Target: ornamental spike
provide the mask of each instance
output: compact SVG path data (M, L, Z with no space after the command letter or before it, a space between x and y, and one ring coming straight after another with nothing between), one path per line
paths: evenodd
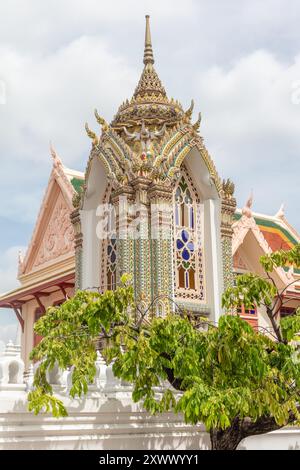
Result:
M198 118L194 125L193 124L193 129L196 131L198 131L200 127L202 116L201 117L201 112L199 112Z
M285 208L284 203L282 203L279 209L275 215L276 218L283 219L285 216L285 210L284 210Z
M252 216L252 212L253 198L253 190L251 190L251 192L247 201L246 202L246 203L242 210L242 214L249 218L253 217Z
M94 111L94 114L99 125L100 124L102 126L104 131L106 131L108 128L109 127L107 123L104 118L102 118L98 113L96 108Z
M93 146L98 145L99 141L99 139L95 133L91 130L90 131L89 127L87 123L85 123L85 129L89 138L91 138L93 142Z
M63 164L62 163L62 162L53 146L51 140L49 143L50 151L53 161L53 166L56 167Z
M186 117L190 120L191 119L194 107L194 101L192 98L190 106L185 113Z
M152 46L151 38L150 25L150 17L151 16L147 15L145 16L146 20L145 40L144 56L143 61L144 65L150 64L154 64L154 60Z

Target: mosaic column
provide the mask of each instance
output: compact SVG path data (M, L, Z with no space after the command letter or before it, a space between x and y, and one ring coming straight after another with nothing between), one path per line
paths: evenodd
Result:
M221 236L222 252L223 270L224 286L224 290L233 285L233 267L232 244L233 231L232 226L233 222L233 218L236 208L236 200L233 196L234 192L234 184L229 180L223 182L222 199L221 210Z
M130 232L130 227L132 219L132 207L134 203L134 192L131 186L124 186L121 188L113 192L111 196L111 199L115 209L116 225L115 223L117 238L116 243L117 265L116 280L118 285L120 281L120 277L125 273L130 274L134 280L134 241Z
M152 298L152 284L151 261L151 240L149 214L149 209L148 190L151 180L143 176L139 176L132 181L131 182L135 192L135 208L134 221L132 221L132 229L134 241L134 282L136 301L143 301L146 306L150 305Z
M70 217L74 230L75 238L74 236L75 259L75 292L82 288L82 252L83 236L81 230L81 222L79 208L78 206L71 214Z
M172 215L173 211L172 202L172 189L163 185L155 184L149 190L148 195L151 206L151 264L153 295L153 299L157 299L155 303L155 312L161 315L165 314L171 307L170 301L173 297L173 277L172 254Z

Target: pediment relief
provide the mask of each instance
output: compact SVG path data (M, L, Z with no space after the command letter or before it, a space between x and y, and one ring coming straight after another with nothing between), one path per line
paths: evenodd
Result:
M60 192L54 204L50 215L47 220L44 220L44 228L42 222L41 226L42 232L40 236L40 243L32 263L32 269L35 269L68 253L74 253L74 231L70 219L70 210L61 192Z

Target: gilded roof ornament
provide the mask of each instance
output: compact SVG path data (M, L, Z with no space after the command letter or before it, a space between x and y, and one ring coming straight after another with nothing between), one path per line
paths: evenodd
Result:
M106 122L104 118L102 118L98 113L96 108L94 111L94 114L98 123L99 124L101 125L104 132L108 130L109 126L107 122Z
M196 132L200 129L201 119L202 119L201 112L199 112L198 118L196 122L193 124L193 128Z
M189 120L191 120L194 107L194 101L192 98L191 103L191 104L189 108L185 111L185 115L189 122L191 121Z
M92 145L95 146L99 144L99 139L95 132L89 129L89 127L87 123L85 123L85 129L87 133L88 137L92 139Z
M97 156L104 166L109 180L115 189L138 177L147 178L147 181L162 182L170 185L180 173L180 169L186 157L193 147L198 149L209 172L211 179L219 194L229 198L233 194L234 186L230 181L225 182L223 188L212 160L203 143L203 138L196 132L200 129L201 117L201 112L195 124L191 123L194 107L193 99L189 107L185 112L178 100L169 99L154 67L154 60L151 37L149 19L147 14L143 61L144 67L138 84L131 99L126 99L119 108L117 113L110 125L95 111L96 120L102 127L102 134L100 138L86 125L86 131L93 143L92 154ZM78 197L74 202L78 204Z
M225 199L230 199L232 198L234 193L235 187L234 183L229 179L225 180L223 180L222 185L224 196Z

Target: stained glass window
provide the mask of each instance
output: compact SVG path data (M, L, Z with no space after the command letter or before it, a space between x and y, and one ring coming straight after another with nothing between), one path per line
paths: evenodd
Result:
M117 257L116 248L116 237L109 239L107 247L107 288L110 290L114 290L116 287L116 261Z
M204 298L203 276L202 269L202 259L201 246L199 245L200 235L200 225L199 214L197 214L197 195L186 176L182 174L175 192L174 236L175 238L174 246L175 262L175 274L177 295L179 296L202 299Z

